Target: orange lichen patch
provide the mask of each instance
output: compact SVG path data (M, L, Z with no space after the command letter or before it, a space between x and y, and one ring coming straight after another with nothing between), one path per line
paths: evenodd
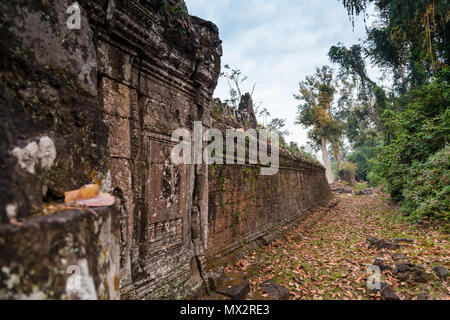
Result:
M94 198L98 196L100 191L100 187L96 184L92 184L90 185L86 185L77 190L69 191L70 192L65 192L65 201L66 203L75 202L79 200L85 200Z
M107 207L112 206L115 202L115 198L112 196L106 193L100 193L99 195L94 198L90 199L82 200L78 200L76 203L79 205L90 207Z

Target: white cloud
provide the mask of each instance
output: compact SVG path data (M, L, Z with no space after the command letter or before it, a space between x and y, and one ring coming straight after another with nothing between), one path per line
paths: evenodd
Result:
M307 143L307 131L294 123L297 112L297 101L292 97L297 90L299 81L315 71L315 67L330 63L327 56L329 48L339 42L349 45L356 43L364 36L365 31L362 21L358 21L354 32L346 10L338 0L275 0L225 0L221 1L199 0L186 0L190 13L212 21L218 25L223 43L224 54L222 58L223 64L228 64L232 67L241 69L242 73L249 77L243 88L249 92L254 82L258 83L253 97L256 102L262 101L274 117L287 118L288 129L293 133L286 140L298 142L301 146ZM225 99L228 95L227 82L221 79L215 93L218 98Z

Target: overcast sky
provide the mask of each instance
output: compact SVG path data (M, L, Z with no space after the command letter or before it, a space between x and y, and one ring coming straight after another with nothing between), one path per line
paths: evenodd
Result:
M358 38L363 40L365 32L364 23L360 18L356 23L354 31L345 9L340 1L334 0L186 0L190 14L212 21L218 26L223 44L222 65L227 64L234 68L238 68L250 78L243 84L243 91L251 91L252 84L257 83L253 97L256 103L263 102L273 116L287 119L287 129L293 133L287 139L305 146L307 139L306 130L294 124L298 103L292 96L298 91L298 83L308 75L314 73L315 67L330 63L327 56L330 47L340 42L348 46L358 42ZM228 87L225 80L221 79L214 95L224 100L228 97Z

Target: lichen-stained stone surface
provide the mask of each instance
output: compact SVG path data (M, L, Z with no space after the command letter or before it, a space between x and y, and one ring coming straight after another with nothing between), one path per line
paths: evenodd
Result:
M209 186L208 257L208 267L217 267L232 260L233 254L240 254L239 250L245 245L261 238L283 225L302 217L319 205L324 205L332 198L327 181L323 179L323 168L312 164L298 163L298 166L282 167L276 176L261 176L257 166L226 165L210 167Z
M120 230L118 214L113 208L102 208L92 212L86 211L67 211L50 216L30 218L23 226L0 225L0 299L118 299L120 295Z
M221 44L215 24L189 16L183 1L131 1L118 3L106 29L100 14L102 8L92 1L86 1L86 7L92 22L92 29L97 32L97 49L99 80L99 98L109 133L108 147L111 155L112 190L122 200L122 260L122 298L147 298L152 299L193 297L204 290L205 285L201 276L207 233L207 197L195 195L206 190L208 185L202 183L195 165L175 165L171 163L170 154L174 144L171 140L171 133L180 127L193 131L194 121L203 121L205 125L209 122L210 104L220 71Z
M245 96L238 110L233 110L212 99L220 72L222 49L218 28L211 22L190 16L183 0L78 0L76 9L72 0L15 1L7 0L0 3L0 205L0 298L135 299L171 299L198 298L209 289L208 275L223 262L232 260L235 252L280 226L299 217L331 197L322 166L282 153L280 172L274 176L259 176L259 166L208 166L204 164L174 164L169 157L176 142L171 141L172 131L185 128L193 135L195 121L202 121L205 128L254 128L256 121L250 95ZM89 183L101 184L103 192L109 192L117 198L115 207L91 212L66 212L42 217L43 206L63 200L65 192ZM81 287L67 286L67 267L82 276ZM68 28L70 24L79 12L79 28ZM10 224L16 220L24 222L23 227Z
M108 160L107 146L108 134L97 100L97 64L96 49L91 28L86 14L80 16L81 30L68 30L66 23L69 16L66 11L73 1L7 1L0 2L0 53L1 57L0 102L0 222L7 222L10 217L25 218L40 211L41 204L45 201L63 197L65 191L76 188L95 179L102 180L107 172ZM14 208L8 217L5 209L9 208Z
M310 160L297 158L280 149L280 166L279 171L276 175L266 176L260 174L260 165L209 165L208 220L208 228L206 260L206 269L216 269L242 256L245 246L258 244L268 234L286 224L303 217L316 208L329 202L333 196L326 180L323 166ZM233 128L247 131L255 126L251 97L244 96L239 110L231 109L226 105L222 104L219 99L215 99L212 112L212 125L223 130Z
M95 96L97 92L97 62L95 46L93 40L93 33L85 14L79 14L79 29L69 29L68 24L71 15L67 10L73 6L73 10L83 10L78 6L74 5L74 1L67 0L51 1L37 1L29 0L21 1L7 0L2 2L2 19L10 37L14 38L19 46L14 49L23 54L25 58L35 59L36 63L68 74L81 87L89 93Z

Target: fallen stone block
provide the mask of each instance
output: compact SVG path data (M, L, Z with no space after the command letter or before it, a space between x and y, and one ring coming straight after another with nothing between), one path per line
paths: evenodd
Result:
M212 271L208 273L207 274L206 276L208 280L208 283L211 289L213 290L217 290L218 286L219 288L223 282L225 278L225 275L224 268L220 268L220 269L216 271Z
M342 194L346 194L346 193L350 194L353 193L353 190L348 188L337 188L335 189L331 189L331 191L337 195Z
M397 273L396 275L397 279L398 279L403 282L405 282L411 279L411 274L407 272L400 272L402 273Z
M390 266L386 264L385 265L385 260L381 258L376 258L373 264L373 265L377 266L383 271L393 271L394 269Z
M381 299L384 300L401 300L395 293L393 289L388 285L384 283L382 284L382 288L380 292L381 294Z
M396 271L400 273L402 273L412 271L412 270L414 266L412 263L406 262L404 263L397 263L396 266Z
M400 245L396 243L391 242L383 239L378 239L374 237L368 237L367 240L368 243L369 241L369 248L371 248L375 247L379 250L384 249L392 250L396 250L400 248Z
M248 276L244 274L237 273L233 274L227 274L223 282L216 288L216 292L223 295L228 297L232 300L240 300L244 298L250 291L250 286L247 277Z
M413 239L405 238L397 238L390 240L395 243L414 243L414 240Z
M418 283L426 283L430 281L431 280L431 276L427 273L423 267L412 264L412 263L407 262L405 263L400 263L396 264L396 268L394 272L394 273L399 280L403 281L412 280Z
M270 245L273 241L273 240L272 236L268 235L266 235L259 238L259 241L265 246L266 246Z
M264 293L268 294L268 297L272 300L284 300L288 299L289 295L290 295L289 290L282 286L272 280L268 280L259 285L261 286L260 287Z
M376 246L378 250L385 249L391 250L395 250L401 247L400 246L400 245L395 243L384 240L380 240L375 246Z
M364 190L360 191L359 191L355 193L356 196L371 195L373 194L373 191L369 189Z
M437 276L441 279L446 279L448 275L448 271L445 267L441 266L437 266L439 267L435 267L433 270Z
M406 261L408 260L408 256L406 254L400 253L392 253L391 256L393 260L397 262L398 261Z
M431 280L431 276L422 269L418 267L416 267L416 269L413 274L412 278L415 282L420 283L426 283L430 281Z

